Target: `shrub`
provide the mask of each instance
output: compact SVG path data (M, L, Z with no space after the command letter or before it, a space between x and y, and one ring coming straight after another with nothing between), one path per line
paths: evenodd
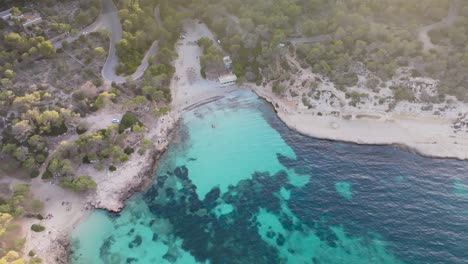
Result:
M35 232L41 232L45 230L45 227L39 224L34 224L31 226L31 230Z
M53 177L52 173L50 171L46 170L43 174L41 178L44 179L49 179Z
M411 88L407 87L399 86L401 87L396 87L394 91L394 96L396 101L402 101L406 100L407 101L411 101L415 100L415 96Z
M123 133L122 132L136 124L142 125L138 118L134 113L130 112L126 112L123 116L120 123L119 124L119 133Z
M39 170L33 170L30 174L30 178L37 178L35 177L39 176L40 173Z
M104 170L104 165L100 163L98 163L93 166L96 170L100 171Z
M171 108L168 106L161 106L161 107L155 110L156 117L157 116L163 116L167 114L167 113L171 111Z
M30 257L33 257L37 254L32 250L30 250L28 254Z
M135 149L134 151L134 148L130 147L126 147L124 150L124 152L126 155L130 155L134 153Z
M117 169L114 165L110 165L112 166L109 166L109 171L111 171L112 172L117 170Z
M380 82L379 79L375 78L371 78L366 81L366 87L370 89L375 92L379 91L377 90L379 89L377 89Z
M92 162L88 159L90 158L86 155L82 158L82 163L85 164L89 164Z
M95 181L93 180L91 176L87 175L81 175L75 178L67 177L63 179L62 178L61 185L67 188L69 188L75 192L84 192L88 190L95 189L96 189L97 185Z
M282 85L276 84L274 86L273 84L272 91L277 95L281 95L286 91L286 87Z

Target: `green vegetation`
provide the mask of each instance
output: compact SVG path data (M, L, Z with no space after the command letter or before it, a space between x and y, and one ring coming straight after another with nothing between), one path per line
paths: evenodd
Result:
M197 43L203 50L203 54L200 58L202 76L206 76L207 71L208 72L216 74L219 74L219 72L224 70L224 65L222 60L223 56L222 52L216 47L211 39L205 37L198 39Z
M281 95L286 91L286 87L280 84L274 84L272 88L272 91L277 95Z
M121 133L127 129L132 127L135 125L141 125L141 123L138 118L134 113L130 112L126 112L123 116L120 122L119 127L119 132Z
M40 201L32 198L30 194L30 186L25 184L18 184L13 187L12 193L10 198L5 200L0 198L0 213L5 213L15 218L20 217L26 214L35 214L40 213L43 207L43 203Z
M68 177L64 178L61 182L61 185L74 191L75 192L83 192L96 189L97 185L95 181L88 175L80 175L79 177L73 178Z
M397 87L390 87L395 90L394 91L395 100L398 101L411 101L415 100L415 96L413 92L410 87L400 86Z
M357 62L362 63L366 69L378 77L377 82L388 80L393 77L399 67L410 66L416 75L427 76L441 80L439 93L453 95L462 100L468 100L466 72L468 54L465 45L468 34L468 2L463 1L457 21L453 26L430 32L435 42L442 44L439 49L429 52L424 52L417 36L420 27L439 21L448 14L449 0L429 0L425 1L413 0L403 1L397 0L367 1L289 0L280 1L268 0L222 0L218 1L200 0L193 0L183 4L193 11L193 15L203 20L216 34L224 49L231 54L234 62L234 72L249 81L257 81L262 78L268 81L285 79L280 73L285 64L280 61L290 52L302 59L303 66L310 66L314 72L320 73L328 77L342 90L356 84L358 71L354 68ZM324 34L330 36L328 41L290 45L290 49L278 44L287 43L289 37L313 37ZM374 89L379 89L374 80L371 84Z
M140 142L140 147L137 152L138 152L139 155L143 155L153 146L153 142L149 139L143 139L141 143Z
M156 109L155 110L155 115L157 116L161 116L165 115L171 111L171 108L168 106L161 106L160 108Z
M35 232L41 232L45 230L45 227L39 224L34 224L31 226L31 230Z
M80 8L82 11L77 14L75 18L70 22L77 27L83 27L88 25L92 23L98 15L100 11L102 3L102 0L84 0L80 1Z
M120 63L117 68L117 73L130 74L134 72L141 62L144 55L154 40L158 40L158 51L155 57L149 60L150 65L144 73L143 78L137 82L130 81L125 84L126 88L136 92L131 98L125 101L128 107L137 113L143 109L149 107L166 110L166 104L171 101L170 86L170 82L175 72L172 62L176 58L177 54L173 48L179 36L183 18L187 17L186 13L176 9L181 2L161 0L162 1L150 0L145 0L129 1L121 0L116 3L119 9L119 15L122 21L124 31L122 40L116 44L117 53ZM161 23L157 23L156 9L159 5ZM113 86L119 89L119 86L115 85Z
M14 222L22 216L31 216L36 215L42 211L43 205L41 201L33 199L30 194L30 186L25 184L19 184L12 187L11 194L8 199L0 198L0 263L25 263L18 252L22 250L25 242L25 238L19 238L18 234L20 227ZM40 258L35 258L37 262L33 263L40 263Z
M119 9L119 16L122 22L123 35L123 39L116 43L116 48L120 63L117 68L117 73L131 74L136 70L139 65L144 54L151 44L156 38L158 28L154 16L154 9L155 5L154 1L117 1L117 5ZM144 9L140 7L144 5Z
M175 72L175 68L170 63L161 63L153 64L145 71L142 82L142 92L146 99L152 101L165 103L171 101L171 97L169 85L170 85L170 81Z
M79 117L97 109L113 99L112 94L102 93L98 95L92 83L77 90L74 95L70 97L71 89L83 83L83 79L90 79L95 81L92 68L98 68L95 63L89 68L85 68L67 55L60 52L53 55L55 51L42 37L27 37L23 34L12 32L4 36L4 42L0 41L0 46L8 47L0 52L0 57L5 54L4 60L0 59L0 68L4 67L0 88L0 112L2 116L8 116L7 123L0 128L1 138L0 147L2 158L9 157L30 173L31 177L37 177L39 173L38 169L45 161L48 155L50 142L47 138L64 134L79 123ZM89 47L94 43L99 43L103 38L100 33L93 34L69 44L69 51L78 59L82 59L84 63L91 63L99 58L90 53L95 49ZM45 55L49 51L53 50L49 57L39 55L42 51ZM60 90L60 96L53 96L56 92ZM47 75L48 82L41 81ZM79 49L80 45L85 45L85 49ZM82 126L78 126L79 130L84 132ZM28 54L38 54L36 57ZM19 58L14 56L22 54ZM50 176L45 174L43 178Z
M171 62L173 60L164 61L165 56L173 51L173 45L177 39L182 19L185 16L180 12L176 12L171 1L140 0L132 1L121 0L116 2L119 9L119 16L122 22L123 34L123 39L116 44L116 48L120 63L117 68L117 73L132 74L139 65L144 55L154 40L158 39L158 42L160 51L156 57L162 59L161 63ZM158 26L155 9L159 3L160 7L162 24ZM169 54L169 58L173 55Z
M162 19L166 27L171 28L170 32L150 24L143 32L152 38L141 42L143 36L127 24L123 27L134 35L136 43L147 43L138 47L144 53L154 40L159 39L159 50L155 57L150 59L150 66L139 81L130 80L122 85L113 84L110 90L104 89L100 71L107 55L108 36L105 31L80 35L75 42L62 41L62 48L56 50L49 39L67 33L73 35L80 28L92 22L100 10L101 0L80 0L79 8L72 12L56 12L57 9L71 10L70 3L77 5L76 1L38 0L34 7L46 22L23 29L17 22L13 26L0 20L0 28L4 34L0 38L0 117L0 143L0 159L4 162L0 165L17 169L20 175L24 170L33 177L59 182L61 186L75 192L88 192L97 188L96 183L90 175L76 175L77 168L85 164L99 170L106 168L119 168L137 150L143 149L148 150L153 146L142 141L147 130L139 120L143 111L163 115L169 111L167 104L171 99L169 86L175 70L171 63L177 55L174 50L174 44L178 37L181 20L174 20L176 13L171 3L161 5L161 10L169 10L168 16L164 15ZM18 218L27 216L42 220L40 213L44 206L42 202L31 198L27 186L18 185L8 199L0 199L0 263L27 263L19 255L24 239L17 239L18 229L15 223ZM96 131L82 118L111 104L118 104L130 113L123 116L121 126L122 130L119 134L119 124ZM28 263L41 263L40 259L33 254ZM14 12L30 12L28 8L14 8ZM35 225L31 229L41 232L42 226ZM162 34L152 36L149 29ZM54 6L43 8L46 2ZM129 21L133 21L134 14L130 14ZM153 16L154 7L148 14ZM44 167L44 173L39 175ZM157 4L154 0L153 7Z
M353 91L354 92L346 93L346 98L351 98L350 105L355 106L362 100L360 99L366 98L368 95L364 93L361 93Z

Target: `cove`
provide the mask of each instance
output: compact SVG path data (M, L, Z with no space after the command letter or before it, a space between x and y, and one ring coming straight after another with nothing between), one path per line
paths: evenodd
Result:
M239 91L225 98L186 113L176 138L161 160L152 186L143 193L136 194L119 215L96 210L75 229L72 235L72 253L69 261L74 264L91 263L353 263L466 263L468 243L468 196L465 191L468 180L468 163L452 160L442 160L425 158L388 146L364 146L319 140L302 136L288 129L276 116L270 106L248 91Z

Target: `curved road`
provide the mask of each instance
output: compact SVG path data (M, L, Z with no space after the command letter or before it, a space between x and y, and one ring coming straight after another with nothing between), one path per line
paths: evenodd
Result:
M122 29L117 9L111 0L103 0L104 3L102 15L104 16L103 20L107 22L105 25L111 32L109 53L101 73L105 81L110 82L114 82L118 84L125 83L128 77L120 76L115 73L115 69L119 61L116 52L115 43L122 39ZM157 54L158 48L158 40L154 41L149 49L144 56L140 65L133 74L129 76L131 79L135 80L141 77L149 65L149 58ZM154 11L155 18L158 25L160 23L159 6L157 6Z
M110 43L108 56L101 72L102 76L106 82L114 82L120 84L126 82L128 76L120 76L115 73L115 68L119 62L116 52L115 43L122 39L122 27L118 15L118 11L112 0L103 0L103 5L99 15L95 22L81 30L80 33L75 36L70 36L65 39L69 42L72 42L78 38L81 34L86 34L90 32L96 31L101 28L104 28L110 31ZM155 40L143 58L141 64L133 74L129 76L134 80L140 78L149 65L149 58L157 53L158 49L158 42ZM161 21L159 11L159 6L154 10L156 22L160 25ZM58 40L53 43L56 48L61 48L63 40Z
M447 17L446 17L442 20L436 23L422 27L418 35L419 40L423 43L423 51L427 51L431 49L435 49L437 46L433 44L428 34L431 30L437 29L449 26L455 22L456 17L457 17L460 5L460 0L451 0L450 5Z

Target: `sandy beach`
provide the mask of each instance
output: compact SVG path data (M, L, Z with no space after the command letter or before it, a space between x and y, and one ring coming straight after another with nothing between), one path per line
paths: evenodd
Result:
M281 98L273 94L270 89L253 85L248 85L253 91L273 105L280 119L290 128L302 134L316 138L349 142L360 144L387 145L396 145L424 156L439 158L445 158L468 159L468 133L454 133L452 126L454 118L419 116L412 114L396 114L392 113L380 114L365 112L343 113L339 116L324 114L326 112L300 110L290 101L285 98Z

